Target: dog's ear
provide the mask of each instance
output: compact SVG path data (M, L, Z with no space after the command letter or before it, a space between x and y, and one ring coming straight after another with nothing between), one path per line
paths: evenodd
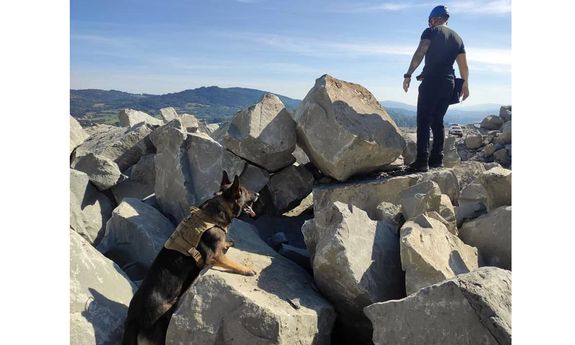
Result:
M224 169L223 173L222 182L221 180L220 190L223 190L225 186L229 185L231 183L228 176L227 172Z
M240 192L240 185L239 176L235 175L234 181L233 182L231 186L227 189L226 189L224 193L229 197L235 199L239 198L241 193Z

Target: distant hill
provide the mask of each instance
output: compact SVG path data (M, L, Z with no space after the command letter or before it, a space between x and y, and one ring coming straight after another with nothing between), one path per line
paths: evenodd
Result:
M209 123L226 121L237 112L258 102L267 91L237 87L225 88L210 86L161 95L143 94L135 94L114 90L85 89L81 90L70 90L70 113L84 125L92 123L105 123L117 125L119 121L117 115L121 109L130 108L143 111L155 116L159 116L159 109L166 107L174 107L179 114L188 113L193 114ZM500 105L496 104L483 104L472 106L455 105L450 107L445 118L445 124L458 123L465 124L479 122L486 116L490 114L498 114ZM416 127L416 107L405 103L388 100L380 102L394 120L399 127ZM290 111L294 112L302 101L281 95L277 95Z
M159 115L159 109L166 107L174 107L179 114L190 113L210 123L223 121L230 117L238 111L257 103L266 92L261 90L242 88L221 88L213 86L187 90L180 92L161 95L141 94L134 94L113 90L86 89L82 90L70 90L70 114L85 123L91 122L117 124L117 112L124 108L130 108L146 112L152 115ZM289 110L294 111L300 103L300 101L281 95L277 95Z
M475 123L479 122L488 115L499 114L500 104L490 104L484 104L468 106L462 104L452 105L449 108L445 116L444 121L446 125L453 123L466 124ZM416 106L410 105L405 103L393 101L382 101L382 105L394 119L399 118L395 122L401 127L416 127Z

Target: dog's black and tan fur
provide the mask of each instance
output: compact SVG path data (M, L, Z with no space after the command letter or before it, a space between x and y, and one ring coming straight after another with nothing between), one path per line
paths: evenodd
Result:
M145 278L130 303L124 329L123 345L165 344L165 336L169 322L179 299L198 275L201 270L193 257L184 255L178 251L162 248L149 269ZM202 256L204 265L211 265L225 268L233 272L245 275L256 275L252 269L234 261L224 254L231 245L227 240L225 231L233 218L239 216L243 210L254 216L250 206L257 198L257 194L248 191L240 185L238 177L231 183L225 171L220 190L215 197L207 201L199 207L210 219L216 226L204 232L197 248Z

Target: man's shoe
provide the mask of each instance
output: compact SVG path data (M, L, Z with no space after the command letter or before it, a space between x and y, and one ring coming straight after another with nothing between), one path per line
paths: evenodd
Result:
M426 160L417 160L408 166L406 170L408 172L427 172L429 169L428 163L426 158Z
M431 155L428 162L429 168L439 168L443 167L442 160L443 162L443 155L437 156L435 156Z
M444 166L441 161L436 161L434 162L430 161L428 165L430 169L431 168L440 168L444 167Z

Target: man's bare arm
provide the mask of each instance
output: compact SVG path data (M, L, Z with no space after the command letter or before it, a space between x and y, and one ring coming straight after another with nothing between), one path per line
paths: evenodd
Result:
M466 58L466 54L464 53L460 53L456 58L456 62L457 62L461 77L464 81L462 89L462 96L463 96L462 100L465 100L469 95L468 78L469 80L469 70Z
M406 74L410 75L415 71L422 61L429 48L431 41L427 39L422 39L412 58L409 68ZM407 92L410 82L410 78L404 78L403 87L404 91Z
M422 61L429 48L431 41L427 39L422 39L412 58L407 74L411 74L415 71Z

